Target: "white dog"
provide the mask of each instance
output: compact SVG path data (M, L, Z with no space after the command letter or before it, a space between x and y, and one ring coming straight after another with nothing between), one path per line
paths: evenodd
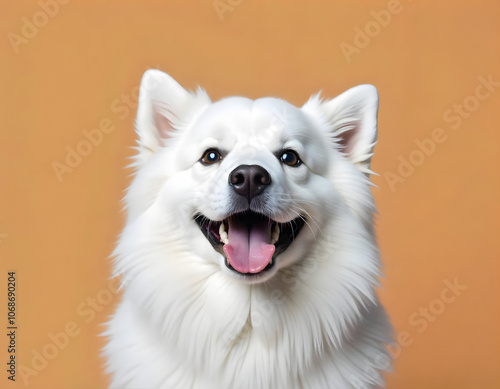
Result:
M390 357L385 345L392 341L392 329L376 294L380 264L372 222L374 206L369 179L371 158L377 137L378 94L373 86L363 84L325 102L315 95L300 109L278 98L249 99L235 96L212 103L203 89L190 94L167 74L149 69L141 82L136 128L139 138L135 162L136 174L126 196L127 220L115 252L115 275L122 277L124 296L108 326L109 341L104 350L113 388L217 389L370 388L383 386L382 371L391 369Z

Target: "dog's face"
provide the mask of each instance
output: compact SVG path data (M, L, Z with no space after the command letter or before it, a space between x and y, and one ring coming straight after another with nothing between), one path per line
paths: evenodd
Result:
M139 135L139 154L137 158L137 178L128 195L129 218L137 218L153 205L155 217L181 232L178 244L181 250L189 251L220 268L227 275L248 283L257 283L269 280L281 269L299 261L318 243L328 224L346 212L352 212L362 221L373 209L363 209L362 193L355 198L349 195L355 186L363 186L362 192L368 190L366 177L376 137L377 94L374 88L366 85L354 88L333 100L322 102L314 96L301 109L275 97L252 100L235 96L212 103L204 92L188 93L169 76L159 71L148 71L142 80L136 128Z
M332 190L331 185L323 176L329 164L330 154L324 138L301 110L281 100L268 98L254 101L242 98L229 98L208 106L192 124L178 144L178 150L189 150L190 155L187 159L184 168L191 171L189 185L199 193L189 210L188 215L194 215L194 220L205 237L219 256L220 268L228 274L249 282L268 280L279 268L296 259L300 252L310 244L311 237L323 217L315 211L322 208Z

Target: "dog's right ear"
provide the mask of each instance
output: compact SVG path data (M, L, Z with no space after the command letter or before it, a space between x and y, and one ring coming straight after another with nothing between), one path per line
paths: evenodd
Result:
M327 125L328 135L335 144L336 148L342 152L359 170L368 175L373 173L370 169L370 165L374 147L377 141L377 120L379 99L377 89L372 85L357 85L331 100L321 101L319 94L314 96L303 106L304 110L322 118Z
M204 90L199 89L195 92L188 92L171 77L164 72L154 69L150 69L145 72L142 78L139 93L139 98L135 128L138 138L138 154L136 158L136 164L140 164L146 160L160 148L166 145L166 140L170 138L190 121L192 115L204 106L210 103L210 99Z

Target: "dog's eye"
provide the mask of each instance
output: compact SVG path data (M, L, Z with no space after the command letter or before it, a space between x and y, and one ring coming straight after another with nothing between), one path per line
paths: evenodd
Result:
M284 150L281 154L280 159L283 163L289 166L296 167L300 165L302 163L298 155L295 151L291 150Z
M222 159L222 157L219 151L215 149L209 149L204 152L204 153L200 161L202 164L207 165L213 164L217 162Z

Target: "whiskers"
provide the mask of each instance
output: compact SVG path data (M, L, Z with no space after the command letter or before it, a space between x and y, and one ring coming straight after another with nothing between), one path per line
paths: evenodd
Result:
M283 207L287 206L286 207L285 211L290 212L296 216L294 219L288 222L294 231L294 227L292 224L297 217L301 218L307 226L311 232L315 241L317 242L316 231L321 231L320 222L317 216L314 215L305 208L301 203L314 206L321 207L320 203L307 199L300 199L300 203L293 198L296 193L290 192L292 193L278 193L276 194L278 198L281 197L287 198L288 201L279 205Z

